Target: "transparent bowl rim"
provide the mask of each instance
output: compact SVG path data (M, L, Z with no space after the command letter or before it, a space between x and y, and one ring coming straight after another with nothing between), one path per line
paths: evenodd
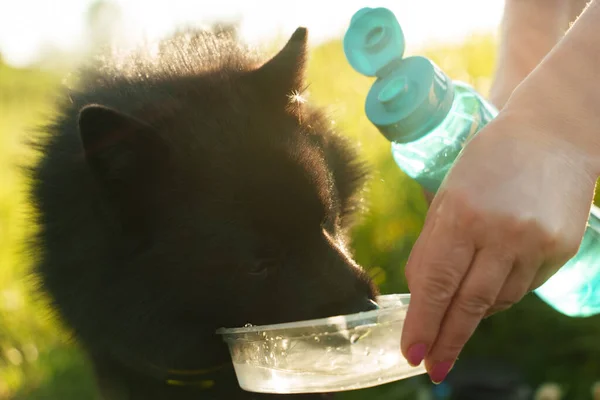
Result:
M277 324L232 328L221 328L216 331L216 334L223 335L241 335L245 334L280 330L311 327L334 325L343 323L352 322L363 319L371 318L381 314L396 310L405 308L410 300L410 293L405 294L393 294L383 295L376 297L379 301L387 299L394 300L403 300L406 302L402 306L394 307L386 307L375 310L350 314L310 320L298 321Z

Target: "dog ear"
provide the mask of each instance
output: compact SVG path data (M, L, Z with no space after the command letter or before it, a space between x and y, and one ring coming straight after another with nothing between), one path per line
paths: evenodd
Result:
M133 117L101 105L89 105L82 108L79 113L78 124L84 152L85 158L94 176L111 202L121 221L124 231L140 230L148 221L147 206L151 200L150 192L160 173L165 170L169 152L166 144L155 129L147 124Z
M80 134L86 159L95 176L104 184L108 186L132 184L140 181L152 174L164 162L167 155L167 147L154 128L135 118L101 105L88 105L81 109L78 122Z
M253 78L260 88L261 93L265 94L278 104L287 104L292 93L302 91L304 87L305 71L305 67L307 59L307 28L299 27L293 34L281 51L259 68L252 73Z

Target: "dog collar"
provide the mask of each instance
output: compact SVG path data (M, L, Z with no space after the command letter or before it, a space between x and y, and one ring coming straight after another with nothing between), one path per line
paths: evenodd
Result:
M230 362L210 368L191 370L166 370L164 380L167 385L174 386L193 386L203 390L210 389L216 385L216 380L212 379L216 373L220 372L230 366L231 366Z
M219 365L202 369L165 369L152 364L138 365L137 366L132 363L121 360L125 365L141 374L155 379L161 381L170 386L193 386L203 390L208 390L212 388L216 385L218 378L222 377L233 366L231 362L224 363Z

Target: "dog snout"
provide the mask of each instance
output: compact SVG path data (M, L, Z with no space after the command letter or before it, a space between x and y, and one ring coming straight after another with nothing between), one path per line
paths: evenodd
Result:
M371 311L376 310L380 308L378 304L373 300L371 299L367 299L366 303L367 303L365 307L365 311Z
M325 307L322 308L321 313L324 317L329 317L339 315L353 314L355 313L371 311L379 308L377 304L371 299L367 297L358 297L358 298L337 302L333 304L329 304Z
M365 312L374 310L379 309L378 305L375 301L370 298L366 297L363 298L359 299L358 299L353 306L354 312Z

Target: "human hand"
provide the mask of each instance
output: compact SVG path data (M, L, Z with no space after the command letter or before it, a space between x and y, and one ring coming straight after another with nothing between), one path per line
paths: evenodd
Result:
M538 123L515 112L503 112L476 136L463 151L432 202L422 232L413 249L406 267L406 272L411 298L401 342L402 353L413 364L418 364L423 360L433 382L442 381L482 318L517 303L525 294L541 285L575 254L580 244L589 214L597 175L590 163L590 157L558 135L549 135L547 122Z
M589 0L506 0L501 24L502 32L501 43L498 49L498 62L490 90L489 101L499 109L503 108L508 99L517 86L526 78L560 40L569 26L582 12ZM422 190L427 204L431 204L435 194Z

